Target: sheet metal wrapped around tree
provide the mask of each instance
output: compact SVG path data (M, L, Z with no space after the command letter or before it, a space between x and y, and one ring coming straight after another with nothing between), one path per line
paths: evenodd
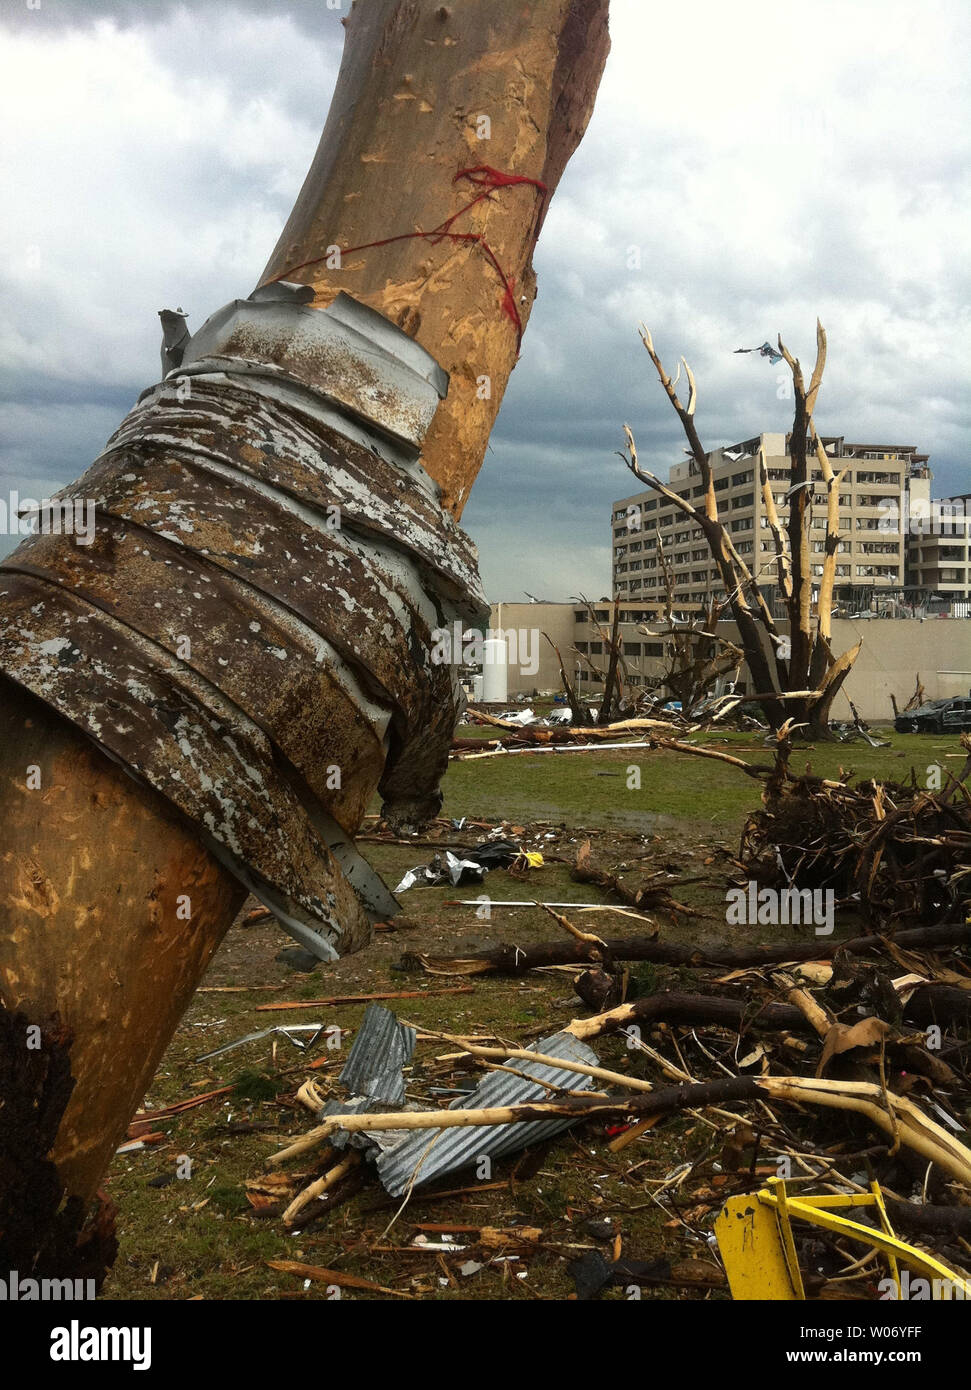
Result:
M95 502L97 522L93 544L65 534L34 534L0 566L0 669L65 716L136 777L163 793L194 825L207 845L301 942L326 958L361 947L370 935L370 919L397 910L391 894L353 847L352 838L376 787L393 823L419 822L440 807L439 783L462 698L455 667L432 661L434 628L478 619L486 612L472 543L441 508L438 487L421 468L420 447L448 380L428 354L382 316L342 294L325 312L308 307L307 288L276 283L210 317L160 384L146 391L88 472L59 496Z

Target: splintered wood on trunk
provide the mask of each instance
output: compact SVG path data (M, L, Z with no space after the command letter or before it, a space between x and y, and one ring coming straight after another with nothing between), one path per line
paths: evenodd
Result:
M70 1194L91 1198L147 1087L201 976L247 894L199 842L192 830L161 796L137 784L78 731L31 696L0 680L0 734L4 779L2 806L4 842L0 857L0 1003L33 1019L56 1012L71 1035L70 1064L75 1084L53 1148L59 1176ZM181 894L191 901L191 919L177 911Z
M423 449L423 464L444 490L444 505L460 515L480 465L519 347L516 316L525 327L537 292L531 257L551 196L588 123L609 47L606 0L534 0L528 5L475 0L445 6L430 0L370 0L355 5L346 21L347 41L335 98L313 164L262 279L282 277L313 285L321 308L343 290L386 315L430 351L451 376L449 395L439 410ZM495 263L478 243L407 235L433 232L485 189L456 175L484 167L542 182L547 194L527 183L496 188L450 226L450 233L483 236ZM506 276L512 303L506 311Z

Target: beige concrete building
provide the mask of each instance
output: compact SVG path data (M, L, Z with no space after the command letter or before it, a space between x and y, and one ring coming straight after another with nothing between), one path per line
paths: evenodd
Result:
M545 634L555 643L567 663L576 659L573 651L575 628L574 603L537 603L499 602L491 606L489 626L493 633L503 632L506 636L507 654L507 690L510 697L520 693L530 695L535 691L557 691L562 688L556 655Z
M843 437L827 437L822 441L837 473L842 472L832 647L841 653L863 636L863 648L843 689L866 719L891 718L891 693L903 704L913 691L918 673L929 699L971 693L971 494L942 503L932 499L928 457L909 445L848 443ZM697 612L710 596L722 597L721 582L701 529L662 496L647 488L612 505L612 598L594 605L598 622L608 629L618 608L625 655L636 686L657 687L668 665L664 638L657 633L664 610L664 582L658 552L658 531L675 580L675 614ZM556 656L541 634L549 633L580 690L596 699L605 655L602 635L581 602L562 603L502 603L493 605L490 628L507 632L508 661L498 700L558 691L561 685ZM787 630L786 612L776 589L776 560L759 478L758 450L763 449L775 503L783 528L788 520L789 438L781 433L764 433L710 454L719 511L737 550L755 574L783 635ZM822 576L826 529L826 487L816 467L811 476L810 547L814 578ZM703 489L696 463L688 458L670 468L670 490L695 503L702 501ZM718 623L718 633L739 644L734 622ZM834 717L849 717L849 704L841 693ZM748 672L743 668L738 688L744 693Z
M930 497L930 481L911 480L908 502L908 515L903 519L907 533L905 584L916 589L924 589L954 600L971 600L971 493L942 501Z
M845 470L841 490L835 600L847 612L881 608L880 599L903 598L913 537L893 519L912 514L908 501L911 490L928 499L931 475L927 456L908 445L850 443L840 436L822 440L836 472ZM700 529L664 498L649 488L615 502L612 508L612 591L617 600L642 600L657 612L663 596L663 578L658 556L658 532L675 579L676 602L686 611L696 610L710 593L721 594L721 582ZM786 434L764 433L732 446L714 450L710 456L720 514L736 547L770 600L776 598L774 542L768 527L759 475L758 456L762 447L775 502L783 527L787 523L790 461ZM929 544L912 572L931 579L946 572L948 592L968 598L967 531L962 554L957 540L939 548ZM813 483L810 543L814 578L822 575L826 528L826 488L817 466L811 474ZM704 493L696 462L688 458L669 469L670 490L697 505Z
M971 693L971 618L940 616L923 620L915 618L835 619L833 623L833 649L842 653L862 637L863 647L843 689L865 719L892 720L891 693L903 705L912 693L918 673L929 700ZM495 630L548 632L558 644L568 670L585 696L595 699L603 684L593 672L604 670L604 644L597 627L581 603L504 604L493 604L490 625ZM649 690L656 686L666 670L665 639L650 630L657 627L651 607L620 601L621 633L634 684ZM556 658L548 644L540 639L544 654L535 673L527 673L514 660L508 664L506 699L561 690ZM609 629L616 605L603 600L593 606L598 624ZM738 644L739 638L734 623L718 623L718 634ZM833 718L850 718L849 702L842 694L838 696ZM747 671L743 668L736 690L745 693ZM519 650L530 651L530 643L518 638ZM779 621L780 632L786 632L787 622Z

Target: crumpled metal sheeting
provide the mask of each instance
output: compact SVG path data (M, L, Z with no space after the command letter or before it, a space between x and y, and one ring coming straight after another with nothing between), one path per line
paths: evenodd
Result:
M392 1011L376 1003L370 1003L339 1079L351 1094L349 1101L332 1100L320 1111L320 1118L402 1108L415 1109L420 1107L405 1104L405 1086L403 1070L413 1055L417 1034L414 1028L399 1021ZM377 1135L339 1131L330 1139L335 1150L350 1147L366 1151L393 1147L407 1136L405 1131L384 1131Z
M254 478L323 511L335 504L341 508L341 526L352 531L367 534L400 548L435 571L443 591L482 602L474 544L438 504L439 489L403 450L332 415L310 391L282 378L260 364L217 360L190 363L144 394L110 439L103 454L130 447L191 452L250 474ZM254 439L265 441L264 447L253 448ZM341 427L359 436L350 439Z
M192 819L206 843L274 911L296 938L323 956L364 944L367 924L350 886L375 916L394 909L393 900L351 845L334 813L352 827L359 807L326 795L312 761L337 765L363 798L374 790L376 740L387 755L380 785L392 815L434 814L461 693L455 669L431 662L431 628L484 611L471 548L439 506L440 493L420 467L418 446L444 381L434 360L389 323L343 296L331 315L305 308L306 289L278 285L218 313L186 347L178 378L147 392L94 468L67 492L100 503L105 534L90 560L74 557L73 537L29 538L0 569L0 669L48 702ZM327 666L331 681L319 701L331 718L296 722L306 737L302 753L289 726L305 701L315 698L311 661ZM179 565L179 593L193 596L178 615L157 593L159 571ZM249 635L272 629L273 643L260 647L243 632ZM326 509L340 507L340 531L329 530Z
M390 564L372 548L341 531L328 531L279 495L269 496L215 473L213 464L201 458L184 458L174 449L136 461L131 451L102 458L65 496L93 498L98 512L141 526L183 548L187 557L199 552L211 563L289 609L337 649L361 681L366 681L377 698L390 701L404 727L428 725L440 712L454 709L452 668L431 662L431 627L438 620L415 577L404 570L406 562L395 554ZM207 625L197 634L200 641L207 640Z
M102 514L91 545L65 547L57 536L37 535L17 553L17 570L64 586L158 644L222 690L277 745L323 806L349 834L358 826L384 767L390 710L368 701L361 689L347 690L354 677L346 669L338 680L341 663L336 650L290 610L224 572L201 556L185 556L180 546L141 527ZM342 785L335 787L330 771L340 752ZM329 759L320 757L321 748L331 747Z
M353 1096L363 1096L395 1107L403 1103L405 1096L403 1069L413 1055L417 1034L414 1028L399 1021L392 1011L373 1003L368 1006L339 1080Z
M170 800L195 822L207 843L231 869L247 866L247 886L263 898L301 943L332 959L338 940L346 951L358 948L369 939L370 926L358 896L276 764L266 737L217 689L161 649L72 594L35 578L0 569L0 668L17 670L17 681L55 709L70 708L79 726L107 753ZM383 883L372 874L374 895L386 893ZM334 825L334 840L345 839Z
M409 1131L406 1138L392 1147L383 1147L375 1162L381 1182L391 1196L399 1196L412 1186L420 1186L443 1174L466 1167L484 1156L497 1158L548 1138L571 1125L570 1119L550 1120L492 1126ZM500 1071L490 1072L470 1095L457 1098L448 1108L473 1109L517 1105L550 1098L548 1085L578 1091L593 1089L593 1077L543 1064L519 1061L509 1064L536 1080L527 1082L522 1076ZM533 1044L531 1049L551 1056L596 1066L600 1060L590 1048L568 1033L559 1032Z
M303 303L299 285L286 282L264 286L246 300L235 300L213 313L193 336L182 361L218 356L257 361L313 386L317 394L333 404L341 414L355 416L394 441L417 452L449 383L447 375L428 353L383 316L342 292L323 314Z

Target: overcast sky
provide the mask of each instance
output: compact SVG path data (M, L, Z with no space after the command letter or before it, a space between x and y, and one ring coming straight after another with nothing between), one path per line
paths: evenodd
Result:
M670 366L685 352L699 380L698 426L709 448L791 424L791 403L779 397L779 368L733 351L782 334L794 352L811 361L817 313L829 332L829 365L816 411L819 430L862 441L910 443L929 453L939 495L971 489L968 256L971 119L965 81L971 9L964 0L816 0L809 6L782 0L697 0L687 8L648 0L611 0L613 48L590 127L555 196L536 257L540 293L464 525L479 544L484 585L494 600L606 594L609 583L609 504L635 488L614 451L629 420L645 463L662 470L681 456L683 440L636 333L644 319ZM0 494L42 496L84 471L143 387L158 379L158 308L182 305L196 329L213 309L253 288L282 227L316 147L337 72L343 36L339 11L318 0L131 0L0 0L3 210L0 214Z

